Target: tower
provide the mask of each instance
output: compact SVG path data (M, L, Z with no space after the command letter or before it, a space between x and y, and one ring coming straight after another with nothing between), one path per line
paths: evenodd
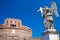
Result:
M59 16L57 11L57 7L55 2L51 2L51 7L49 8L46 6L45 6L42 8L41 6L39 10L36 10L42 13L41 14L44 20L44 24L45 30L43 33L43 40L59 40L59 36L57 31L56 30L55 28L54 30L54 26L53 15L52 17L53 13L58 17Z

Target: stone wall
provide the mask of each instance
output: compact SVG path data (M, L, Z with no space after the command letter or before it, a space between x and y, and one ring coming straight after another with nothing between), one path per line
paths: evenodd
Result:
M9 18L7 18L4 22L4 24L1 24L0 27L0 40L41 40L41 38L32 38L32 29L26 26L23 26L21 20Z
M6 20L5 18L4 24L1 24L0 27L0 40L18 40L31 39L32 37L32 32L31 28L27 27L28 26L23 26L21 20L9 18L7 18Z

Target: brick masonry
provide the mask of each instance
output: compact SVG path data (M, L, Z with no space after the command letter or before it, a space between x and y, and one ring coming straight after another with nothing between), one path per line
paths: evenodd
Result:
M41 40L41 38L32 38L32 29L26 26L24 26L22 25L22 21L17 19L10 18L6 18L8 19L5 19L4 24L0 24L0 40Z

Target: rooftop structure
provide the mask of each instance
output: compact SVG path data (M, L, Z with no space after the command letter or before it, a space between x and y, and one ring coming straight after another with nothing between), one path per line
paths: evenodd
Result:
M4 20L4 24L0 24L0 40L42 40L42 38L32 38L32 29L26 26L22 25L22 21L17 19L12 18L8 18Z
M29 39L32 38L32 29L26 26L23 26L21 20L11 18L7 18L6 20L5 18L4 24L0 24L0 40L14 40L12 39L16 40L20 40L21 38L21 40L25 39Z

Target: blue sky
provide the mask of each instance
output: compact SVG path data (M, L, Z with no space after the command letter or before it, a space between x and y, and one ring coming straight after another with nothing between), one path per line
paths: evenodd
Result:
M59 10L60 12L60 1L58 0L0 0L0 24L3 24L4 23L4 19L9 18L15 18L20 20L21 19L22 20L22 24L27 26L31 28L32 30L32 36L35 37L42 37L42 33L44 30L43 20L41 15L38 11L37 13L37 9L39 9L39 7L46 5L49 7L50 6L50 2L54 1L55 3L56 1L58 8L58 10L59 16L60 14ZM60 28L60 16L57 18L56 19L55 15L53 15L54 19L54 24L55 30L56 28L59 32Z

